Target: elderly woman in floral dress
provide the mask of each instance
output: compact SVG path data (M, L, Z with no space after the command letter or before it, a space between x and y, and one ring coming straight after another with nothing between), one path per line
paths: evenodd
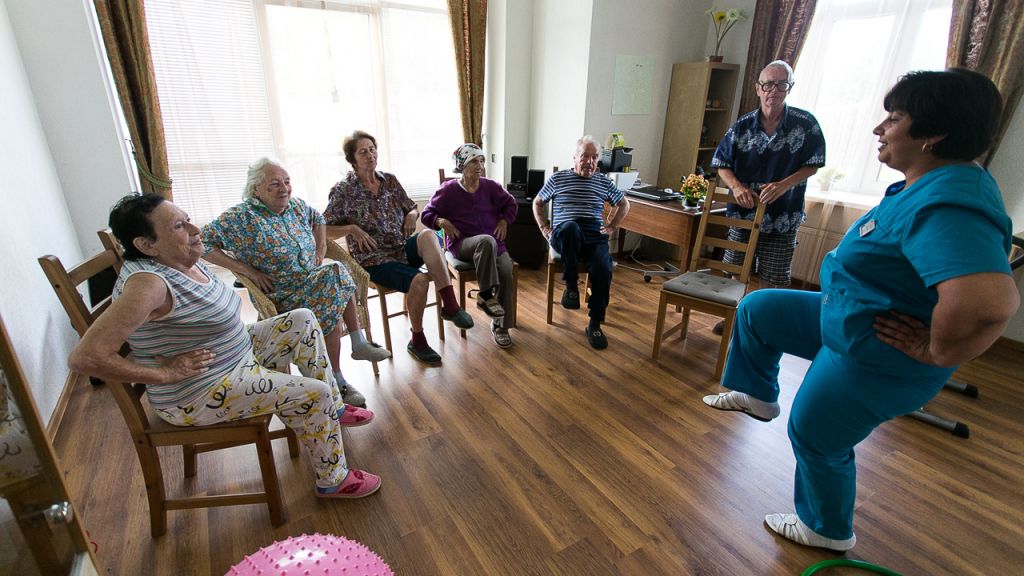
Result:
M380 361L390 357L390 352L365 338L359 326L354 302L355 285L348 271L339 263L323 264L327 243L323 217L299 198L292 198L289 174L278 164L264 157L250 166L244 194L245 201L229 209L203 228L203 240L209 249L203 259L249 278L283 311L304 308L312 309L322 326L333 371L346 403L365 407L365 398L340 374L340 331L337 323L341 317L352 337L352 357L359 360Z

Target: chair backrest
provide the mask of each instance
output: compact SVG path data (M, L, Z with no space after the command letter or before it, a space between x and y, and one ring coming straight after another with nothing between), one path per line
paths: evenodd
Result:
M140 438L145 435L149 427L149 418L142 403L142 397L145 393L145 386L141 384L135 384L119 381L114 382L108 382L108 387L113 395L133 438Z
M747 283L752 265L754 261L753 254L756 247L766 205L758 201L753 220L729 217L723 213L712 213L714 206L736 201L726 188L714 188L705 198L703 211L688 270L693 271L706 268L723 275L733 275L741 283ZM750 230L748 241L744 243L708 235L708 231L711 226L737 227ZM742 266L731 264L724 261L724 253L727 249L746 253ZM711 249L711 256L706 258L703 254L705 248Z
M111 229L107 228L98 231L96 231L102 246L106 249L112 251L118 255L118 261L114 268L116 273L120 273L121 264L124 262L124 252L120 243L114 235Z
M444 168L438 168L439 180L439 184L442 185L446 182L452 180L457 179L457 176L446 176Z
M51 285L68 315L75 330L82 336L97 317L110 305L111 297L107 296L93 306L89 306L78 289L80 285L110 268L119 271L123 260L118 251L107 248L98 254L69 269L65 268L59 259L52 255L41 256L38 260Z

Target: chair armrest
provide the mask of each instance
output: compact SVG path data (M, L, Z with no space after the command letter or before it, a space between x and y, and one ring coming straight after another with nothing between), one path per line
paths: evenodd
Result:
M369 274L358 263L342 243L345 241L328 240L327 245L326 257L341 263L347 268L356 286L356 293L357 315L361 327L365 329L369 324L369 318L366 306L370 281ZM345 330L344 323L339 323L340 327Z
M251 300L258 314L260 320L275 317L278 313L276 307L273 303L252 280L242 275L234 274L235 278L247 289Z

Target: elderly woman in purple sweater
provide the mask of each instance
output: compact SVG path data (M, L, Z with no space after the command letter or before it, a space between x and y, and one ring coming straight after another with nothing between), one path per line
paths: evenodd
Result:
M506 312L513 306L512 280L513 262L504 243L510 223L514 222L517 212L517 202L499 183L483 177L485 156L481 148L470 143L459 147L454 153L455 172L461 174L460 178L448 181L436 192L421 215L421 222L429 228L444 231L447 252L459 260L473 263L480 288L477 298L477 306L492 319L491 331L496 344L503 349L513 345L505 321Z

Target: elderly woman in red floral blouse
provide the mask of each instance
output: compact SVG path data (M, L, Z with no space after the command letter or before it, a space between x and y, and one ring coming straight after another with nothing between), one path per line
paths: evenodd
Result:
M337 226L340 234L348 239L351 254L368 273L372 282L406 294L412 337L406 349L414 358L428 365L441 364L441 356L429 346L424 334L422 321L430 282L435 282L441 298L441 316L463 329L472 328L473 320L459 305L450 282L450 278L435 232L428 230L415 233L418 211L416 205L393 174L378 171L376 139L366 132L356 131L345 138L343 145L346 159L354 169L331 189L327 210L323 213L327 224ZM426 266L427 273L420 272L421 266Z

